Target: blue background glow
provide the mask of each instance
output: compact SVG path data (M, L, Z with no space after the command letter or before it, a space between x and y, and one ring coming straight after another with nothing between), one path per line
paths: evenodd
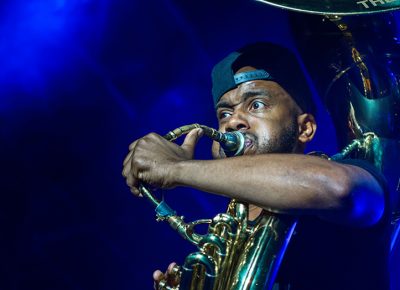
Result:
M152 270L165 267L172 261L181 262L188 252L194 250L165 224L155 222L153 209L145 200L132 197L121 175L122 161L132 141L152 131L162 134L184 124L199 123L217 127L210 92L210 71L214 63L232 50L250 42L268 40L294 46L286 21L288 12L248 0L193 1L173 0L140 1L124 0L25 0L13 0L0 3L0 133L2 192L0 203L0 289L16 290L33 289L48 290L85 289L107 290L152 289ZM164 192L169 203L188 220L212 216L224 210L226 199L187 189ZM336 149L329 117L321 111L319 134L310 148L334 153ZM210 142L202 139L197 158L210 158Z

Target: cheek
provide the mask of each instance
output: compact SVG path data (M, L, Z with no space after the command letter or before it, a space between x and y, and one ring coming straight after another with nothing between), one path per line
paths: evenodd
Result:
M255 132L257 132L260 137L266 135L270 135L273 130L274 130L274 126L270 123L272 122L266 122L266 120L257 120L251 124L251 126Z
M280 124L271 124L270 122L268 123L259 123L255 129L257 129L255 131L257 132L258 142L260 144L268 143L269 139L270 140L276 136L278 131L280 131L276 129L280 128Z
M265 144L270 142L269 141L272 139L273 135L274 137L274 132L268 131L263 131L259 136L258 141L259 145Z

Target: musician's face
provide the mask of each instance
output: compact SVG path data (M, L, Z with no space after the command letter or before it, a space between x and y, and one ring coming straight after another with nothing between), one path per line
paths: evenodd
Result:
M299 151L298 144L299 128L298 117L301 113L300 109L287 92L278 84L272 81L255 80L241 84L236 88L224 94L217 104L217 116L219 123L219 130L223 132L235 131L239 130L245 134L245 154L282 153L291 153ZM248 67L239 71L249 70Z

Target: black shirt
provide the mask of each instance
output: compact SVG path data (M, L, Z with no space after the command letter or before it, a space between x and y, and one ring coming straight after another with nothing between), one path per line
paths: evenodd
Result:
M389 229L390 221L390 211L387 203L384 215L376 225L366 228L357 228L333 224L312 216L304 216L300 218L279 270L277 281L281 285L291 285L285 289L295 290L389 290L388 265L388 258L390 239ZM375 177L384 190L386 203L389 199L385 178L377 169L366 161L354 159L347 159L339 162L357 166L366 170Z

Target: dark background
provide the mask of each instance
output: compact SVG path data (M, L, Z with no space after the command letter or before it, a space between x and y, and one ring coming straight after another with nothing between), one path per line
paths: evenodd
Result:
M162 134L181 125L199 123L216 127L210 89L210 71L214 63L231 51L249 42L269 40L293 47L293 41L286 22L288 12L249 0L187 1L177 0L134 1L130 0L49 0L11 1L3 0L0 5L0 148L1 152L0 247L0 289L12 290L39 289L99 289L152 289L152 270L165 267L172 261L181 262L189 251L195 250L166 224L155 222L153 209L146 200L132 197L121 175L122 162L132 141L152 131ZM226 199L187 189L178 189L164 194L170 205L189 220L212 216L225 210ZM309 150L323 150L331 155L337 149L330 119L320 108L318 135ZM210 141L202 139L197 158L210 158Z

